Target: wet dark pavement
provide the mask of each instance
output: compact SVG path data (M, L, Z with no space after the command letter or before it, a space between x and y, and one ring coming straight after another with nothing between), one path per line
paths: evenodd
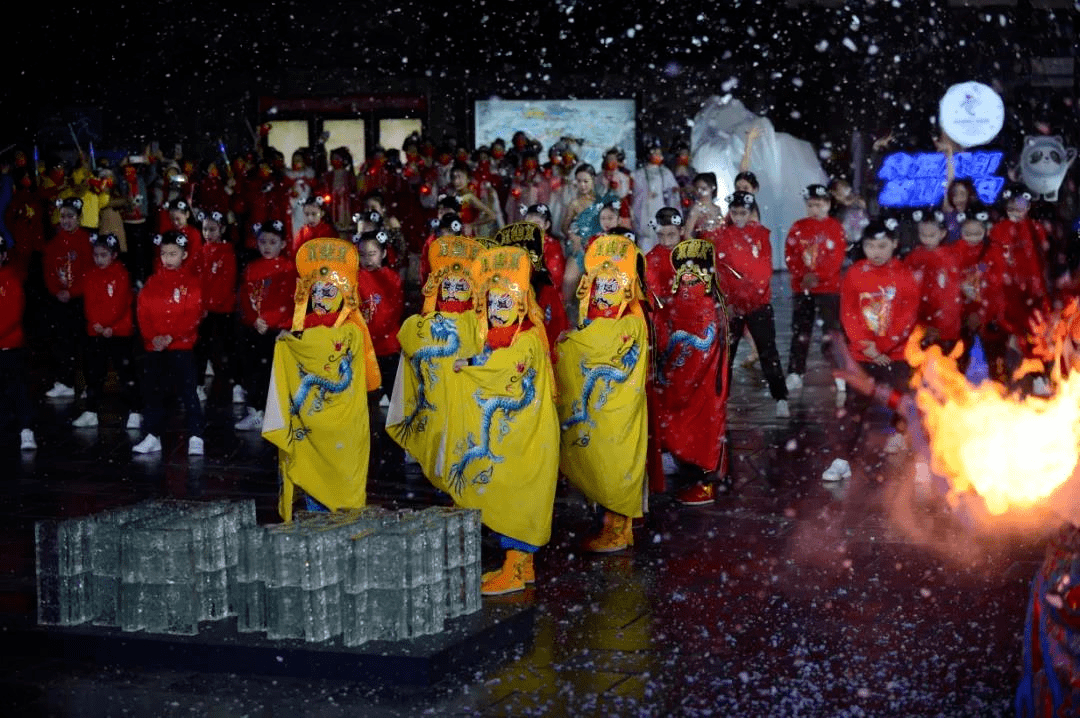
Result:
M593 528L593 514L579 494L563 487L557 499L553 542L538 555L536 588L487 601L534 604L537 608L534 642L479 669L425 689L253 676L226 665L199 672L107 667L68 660L4 641L0 698L6 715L112 716L581 715L640 716L1009 716L1019 671L1028 583L1041 560L1041 540L976 539L933 504L913 498L909 455L877 456L882 436L873 434L851 480L825 485L819 476L833 457L825 450L836 416L833 382L815 341L805 388L791 397L791 419L778 419L759 370L737 366L730 408L734 493L707 507L683 508L666 495L656 496L630 551L602 556L581 554L576 543ZM82 410L81 401L41 401L38 405L38 452L21 455L10 441L0 455L6 499L0 507L0 620L19 622L34 613L33 522L43 518L83 515L150 497L209 498L255 497L261 522L276 521L275 452L256 435L231 429L241 409L210 397L205 457L186 457L184 436L168 433L161 458L132 458L130 447L140 436L121 428L121 416L106 414L101 429L70 430L68 423ZM417 506L440 500L422 477L396 468L368 484L372 503ZM783 275L775 279L779 343L786 359L790 301ZM494 544L485 544L485 563L495 565L502 555Z

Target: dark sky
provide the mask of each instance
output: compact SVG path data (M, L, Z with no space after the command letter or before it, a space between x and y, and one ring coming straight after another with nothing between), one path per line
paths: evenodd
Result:
M1030 58L1042 55L1075 56L1077 9L1046 11L1021 1L1012 7L958 8L926 0L805 4L778 2L653 2L640 4L597 1L432 3L430 2L265 2L254 8L233 10L187 2L115 3L103 10L52 6L32 31L14 33L9 55L15 68L2 88L4 144L30 141L38 128L73 106L100 111L104 136L237 132L243 115L256 123L255 100L260 94L304 94L317 84L320 94L347 87L392 88L397 81L456 93L464 104L474 97L624 96L627 88L637 88L645 102L692 108L705 96L730 92L783 129L819 142L838 123L873 128L905 127L912 135L929 134L937 98L950 83L972 79L994 84L1003 94L1017 132L1039 119L1062 125L1075 118L1071 89L1030 89Z

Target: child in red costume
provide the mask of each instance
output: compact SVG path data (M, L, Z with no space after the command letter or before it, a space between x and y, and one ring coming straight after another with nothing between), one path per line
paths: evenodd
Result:
M496 220L495 212L480 200L477 194L479 190L471 181L469 166L461 161L454 164L450 174L450 189L457 198L461 206L460 216L465 227L465 235L470 236L486 235L493 226ZM510 221L516 221L518 216L512 217Z
M84 282L84 289L87 341L85 356L84 373L86 380L86 409L71 425L77 428L97 427L98 423L101 398L104 392L110 359L116 372L121 390L130 413L127 426L134 429L141 428L140 400L138 396L134 366L135 349L132 339L134 333L133 312L133 296L130 277L124 265L118 261L119 241L115 235L94 235L92 242L93 267L87 272Z
M896 219L872 222L864 229L862 245L866 258L852 265L844 278L840 296L842 324L847 337L849 354L880 384L886 384L905 392L911 369L904 359L904 349L918 319L920 288L913 275L893 254L898 246L895 235ZM864 425L869 419L871 405L866 397L854 393L846 398L844 418L837 433L837 452L849 456L853 455L864 433ZM851 470L847 459L837 457L822 476L823 480L834 481L850 476ZM884 450L891 452L899 451L902 436L893 433Z
M48 398L70 398L76 396L74 388L78 354L82 343L79 339L83 333L83 285L85 274L92 264L90 233L78 225L83 202L77 198L58 199L59 223L57 234L46 244L43 256L43 271L46 288L51 296L46 307L47 325L54 366L54 386L45 393Z
M338 238L339 234L332 224L327 220L326 209L328 202L328 198L320 194L313 194L303 201L303 207L304 225L295 231L290 252L291 256L295 256L300 246L310 240L320 238Z
M212 366L215 378L224 381L233 380L235 368L231 357L235 346L235 326L234 313L236 308L238 271L235 246L226 238L228 226L227 219L221 211L214 210L207 213L199 212L204 242L202 249L192 264L192 268L201 280L204 308L207 313L199 328L199 337L196 347L198 386L201 398L205 397L204 387L207 364Z
M260 257L246 266L240 288L239 301L240 323L238 344L240 361L237 370L248 405L248 415L235 424L235 429L247 431L262 431L263 409L266 403L275 342L279 333L291 328L297 275L294 262L285 253L285 225L280 219L254 227Z
M37 448L35 435L31 427L32 419L31 405L26 390L26 353L23 329L23 315L25 308L25 297L22 280L16 268L8 264L9 246L5 239L0 236L0 399L5 407L12 407L16 424L20 431L20 449L28 452Z
M789 230L785 244L785 262L790 274L793 297L792 337L788 368L787 386L790 391L801 388L816 317L820 316L824 323L823 350L827 347L829 332L839 329L839 296L846 245L843 226L829 215L831 197L825 185L813 184L803 190L808 216L795 222Z
M708 240L694 239L681 242L669 253L675 279L666 294L665 320L657 329L657 344L660 355L657 372L659 421L661 445L679 461L684 474L692 474L692 484L678 494L677 500L685 505L703 505L715 501L717 479L728 490L726 438L726 403L729 390L727 364L729 318L725 302L717 291L714 268L715 250Z
M954 219L958 223L960 240L945 246L953 254L959 267L961 298L961 338L964 344L964 354L960 360L961 368L966 368L968 358L975 339L982 334L989 317L995 315L997 308L992 306L992 294L988 284L986 254L988 249L989 211L979 210L973 214L961 212L954 213Z
M752 219L757 209L755 195L744 191L738 191L727 198L730 222L713 235L713 244L716 250L717 281L720 292L727 302L731 321L729 332L731 338L728 372L733 364L744 329L748 330L756 348L763 372L776 405L776 417L786 418L790 415L787 401L788 393L776 343L774 311L771 302L772 256L769 230Z
M167 205L168 214L172 230L182 233L187 241L186 253L188 258L185 262L184 268L190 271L203 243L202 233L191 223L194 218L190 203L183 199L171 200ZM155 265L156 269L161 269L160 254Z
M916 222L920 246L916 247L904 260L904 264L911 270L920 286L919 324L925 328L924 345L938 344L947 354L960 338L962 321L961 310L962 304L959 259L955 253L946 249L942 243L947 235L946 214L940 210L916 210L911 217Z
M535 204L526 209L524 221L533 223L543 231L541 261L533 266L532 280L537 303L544 317L546 332L550 347L554 348L561 333L568 330L570 326L562 296L561 289L564 279L566 264L561 243L551 235L552 217L550 208L545 204ZM556 361L553 352L552 362Z
M188 434L188 455L202 455L205 418L196 391L196 373L194 347L203 315L202 292L199 279L181 268L187 258L187 237L179 231L171 231L155 237L154 241L159 249L160 269L149 278L139 294L137 302L137 318L144 345L142 386L146 435L132 450L139 454L159 453L166 420L164 397L167 392L175 392L183 404Z
M1009 185L1000 196L1006 202L1005 211L1006 217L994 224L989 233L989 247L986 255L988 282L999 310L993 316L992 326L987 328L984 344L988 363L1003 370L1001 374L993 373L996 378L1003 378L1005 357L1008 345L1016 342L1023 351L1031 317L1035 311L1047 312L1048 300L1047 284L1045 272L1045 254L1048 248L1044 229L1028 216L1032 195L1023 185Z
M401 353L401 345L398 339L404 308L404 291L401 276L387 264L387 251L390 241L389 232L381 229L364 233L353 238L359 252L360 266L357 279L357 289L361 313L368 327L382 382L380 387L368 397L389 407ZM404 459L404 450L386 433L385 422L373 405L372 431L373 463L376 474L388 471L398 472Z
M675 277L671 257L671 252L681 239L683 220L681 213L673 207L664 207L659 210L651 222L658 242L645 256L646 263L645 282L650 302L656 303L656 312L662 312L667 303L667 298L671 293Z

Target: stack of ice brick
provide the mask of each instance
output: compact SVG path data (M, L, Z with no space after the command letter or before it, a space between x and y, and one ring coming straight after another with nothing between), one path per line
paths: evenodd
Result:
M200 623L235 615L240 632L265 632L269 639L302 639L318 643L339 637L347 647L373 640L391 641L441 632L446 620L480 609L480 512L439 506L420 511L389 511L375 507L330 513L299 512L289 524L257 526L253 502L213 502L150 501L84 518L37 523L38 623L58 625L94 624L161 633L196 634Z
M371 640L393 641L442 632L446 619L473 612L480 608L480 512L448 507L396 512L371 507L332 513L298 512L290 524L246 528L241 531L238 582L238 629L243 632L265 632L270 639L301 639L318 643L340 636L345 646L357 646Z
M36 524L38 623L57 625L93 624L119 627L124 630L196 635L199 621L219 620L236 612L230 604L230 584L236 584L240 527L255 525L255 502L204 502L164 500L151 501L82 518L42 521Z

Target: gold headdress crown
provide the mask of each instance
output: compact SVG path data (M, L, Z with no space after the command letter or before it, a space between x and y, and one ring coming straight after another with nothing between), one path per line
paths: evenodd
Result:
M359 299L357 292L357 279L359 267L359 256L353 244L340 239L325 238L307 241L298 249L295 261L299 277L294 298L293 331L302 330L312 287L317 282L329 282L336 286L343 296L344 306L334 325L341 326L351 313L358 311Z

